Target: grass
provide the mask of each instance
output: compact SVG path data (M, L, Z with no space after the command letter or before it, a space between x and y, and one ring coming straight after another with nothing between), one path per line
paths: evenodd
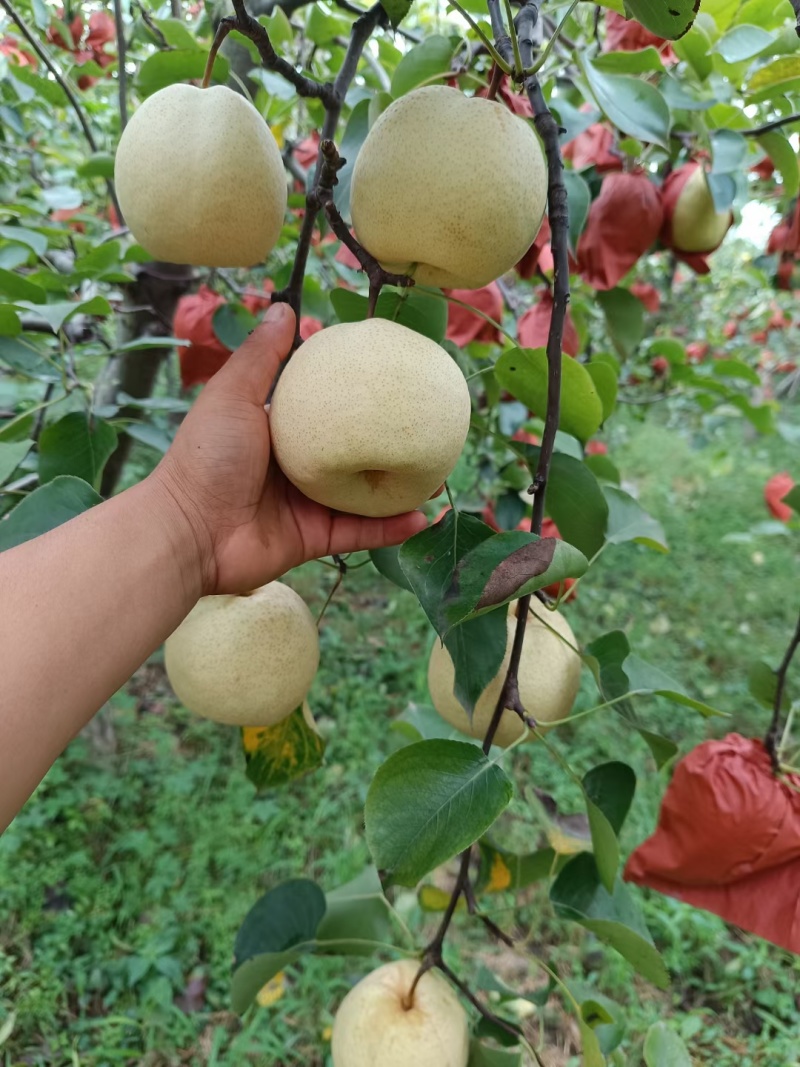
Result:
M429 628L414 600L367 569L353 570L331 608L322 635L322 666L310 701L329 744L325 768L284 790L253 799L234 732L194 718L175 705L156 657L67 751L0 843L0 1053L6 1066L103 1067L110 1064L325 1066L332 1012L346 989L371 966L358 959L309 959L286 974L277 1005L252 1008L241 1021L227 1010L232 939L245 913L264 889L288 877L312 876L328 890L354 876L368 860L362 829L363 800L373 772L397 742L386 724L412 701L424 702ZM672 550L667 557L629 544L606 552L568 613L582 642L622 627L639 654L733 717L710 721L655 698L641 707L648 722L679 740L683 751L711 733L764 731L767 715L747 693L747 669L754 657L778 662L797 610L787 575L797 572L798 537L756 535L751 541L724 537L750 531L766 518L761 493L765 478L788 464L788 448L778 439L751 439L737 425L708 426L688 441L663 414L644 423L618 418L611 452L645 505L664 525ZM565 979L622 1003L628 1028L620 1063L640 1065L642 1039L651 1022L665 1017L687 1040L695 1064L711 1067L789 1067L797 1062L799 960L708 915L654 894L639 894L653 934L676 981L663 995L637 978L625 962L582 930L554 918L543 887L531 888L515 915L498 899L498 919L528 935L530 949L556 966ZM640 786L622 840L627 851L652 831L665 780L640 742L608 711L559 732L556 742L578 772L622 752L637 772ZM539 746L514 760L518 795L497 829L500 839L537 841L543 825L533 786L549 791L566 811L579 807L574 788ZM531 989L542 981L530 958L496 950L464 918L457 918L450 952L466 976L483 960L517 989ZM575 1029L555 997L544 1012L548 1067L577 1064ZM334 572L309 564L291 579L313 606L323 602ZM396 902L422 944L436 919L423 913L407 891ZM579 707L594 702L587 675ZM447 869L434 879L446 886Z

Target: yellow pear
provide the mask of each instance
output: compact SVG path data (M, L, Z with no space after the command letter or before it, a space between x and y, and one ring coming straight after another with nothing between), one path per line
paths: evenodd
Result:
M214 267L248 267L263 261L279 239L287 204L287 183L280 152L273 136L260 114L245 98L223 85L205 89L175 83L149 96L135 112L119 140L115 164L116 189L125 220L137 241L154 257L164 261Z
M432 340L390 320L377 318L359 322L333 325L312 335L296 352L279 379L270 408L271 435L277 461L288 479L312 500L339 510L365 516L392 516L418 507L438 489L458 461L468 432L470 416L469 391L461 371L447 352Z
M319 660L319 644L316 624L306 604L296 592L277 581L241 595L214 595L201 598L185 620L165 642L165 665L172 688L183 705L200 716L222 723L245 726L270 726L284 719L302 704L317 671Z
M541 143L531 123L509 111L503 104L480 97L468 97L455 88L430 85L411 92L392 103L374 123L356 159L351 182L351 217L358 240L388 271L411 273L420 284L451 288L479 288L511 269L530 247L540 227L547 197L547 167Z
M697 167L686 182L677 199L672 218L672 245L678 250L690 253L697 252L701 253L716 249L731 226L733 217L731 211L717 212L714 203L705 173L701 165Z
M565 718L570 712L579 688L581 663L576 640L569 624L562 614L547 608L534 596L531 601L531 615L528 619L518 675L520 700L528 715L539 723L544 724ZM455 671L450 655L437 638L432 649L428 669L428 685L434 707L445 720L465 734L482 740L488 730L507 672L516 624L516 603L508 613L506 652L500 670L479 697L471 721L467 713L454 694ZM527 730L516 712L505 710L494 740L495 744L506 748Z
M407 999L420 964L411 959L387 964L370 973L347 994L335 1017L332 1040L333 1067L467 1067L469 1056L469 1030L466 1012L450 987L439 975L429 971L419 980L410 1004Z

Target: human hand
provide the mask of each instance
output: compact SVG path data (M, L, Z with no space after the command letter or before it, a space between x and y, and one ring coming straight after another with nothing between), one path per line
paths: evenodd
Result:
M426 519L419 511L380 520L336 512L307 498L285 478L271 454L268 414L263 404L282 360L288 354L295 331L295 316L288 304L278 303L269 308L264 321L209 382L181 426L172 445L153 475L177 506L176 514L189 525L197 556L203 594L246 592L274 579L300 563L323 556L400 543L426 526Z

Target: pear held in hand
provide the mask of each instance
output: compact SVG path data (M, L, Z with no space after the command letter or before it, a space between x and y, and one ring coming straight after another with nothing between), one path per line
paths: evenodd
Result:
M461 453L470 423L470 396L465 380L455 361L436 342L392 321L377 318L359 322L333 325L312 335L296 352L279 379L270 408L271 437L277 461L287 478L309 498L328 507L364 516L393 516L416 508L434 493L453 469Z
M468 97L455 88L430 86L412 91L391 104L374 123L356 159L351 182L351 216L358 240L388 271L412 274L417 282L431 286L473 289L482 287L512 268L530 247L540 227L547 197L547 168L541 143L531 123L510 112L503 104L478 97Z
M580 683L581 659L576 650L577 642L567 620L557 611L548 610L533 596L525 634L518 676L520 700L527 714L540 725L565 718L572 708ZM428 682L432 703L442 718L465 734L482 740L486 735L507 673L517 619L516 603L510 606L507 622L507 647L500 670L479 697L471 720L454 693L455 672L452 659L438 638L431 652L428 671ZM505 748L528 730L515 711L505 710L493 743Z
M419 981L410 1000L409 993L419 966L416 961L404 960L387 964L370 973L348 993L337 1012L333 1026L332 1055L334 1067L467 1067L469 1056L469 1032L467 1015L453 991L441 977L429 970Z
M263 261L279 239L287 204L287 183L280 152L272 134L258 111L242 96L222 85L204 89L177 83L156 92L141 104L124 130L116 153L115 178L117 193L126 222L137 241L157 260L211 267L248 267Z
M270 726L284 719L303 703L320 663L317 626L305 602L290 587L275 581L246 594L204 596L165 643L165 664L168 677L178 699L192 712L217 722L243 726Z

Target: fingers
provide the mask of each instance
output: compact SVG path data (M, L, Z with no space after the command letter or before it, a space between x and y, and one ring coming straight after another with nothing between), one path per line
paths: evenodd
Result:
M235 390L243 393L259 404L264 404L271 385L281 363L289 353L295 334L295 314L287 303L277 303L270 306L264 319L247 339L231 356L224 366L214 377L207 388Z
M384 519L374 519L344 514L336 515L332 521L329 552L335 554L400 544L410 537L426 528L429 522L419 510Z

